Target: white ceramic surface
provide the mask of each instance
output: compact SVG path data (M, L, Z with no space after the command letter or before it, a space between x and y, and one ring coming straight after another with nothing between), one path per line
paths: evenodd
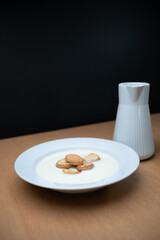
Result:
M119 83L119 102L116 119L115 127L114 131L113 140L127 145L134 149L138 154L141 160L146 159L150 157L154 154L155 149L153 139L152 129L150 116L150 112L148 103L149 95L149 90L150 84L142 82L130 82L126 83Z
M127 146L123 144L113 141L95 138L67 138L65 139L61 139L48 142L37 145L27 150L20 155L15 162L15 170L19 177L31 184L41 187L52 189L58 191L70 193L79 193L93 191L106 186L117 182L124 179L129 176L138 168L139 164L139 158L137 154L134 150ZM66 176L66 174L62 173L61 169L55 170L56 167L55 162L52 164L53 168L53 175L58 173L55 171L59 171L59 179L53 176L53 179L49 180L45 179L38 174L37 173L37 168L38 164L46 158L58 154L69 151L71 153L76 151L89 152L99 153L102 158L99 162L95 163L95 168L89 172L85 171L84 175L79 174ZM105 158L103 160L103 156L109 156L108 161L112 161L113 158L117 165L116 171L112 168L113 171L110 175L107 171L108 171ZM74 182L74 176L78 179ZM113 167L113 163L108 165ZM73 177L73 181L69 180ZM81 184L80 178L83 180ZM105 172L105 167L106 168L106 175ZM102 172L99 170L102 169ZM94 177L91 175L94 174Z

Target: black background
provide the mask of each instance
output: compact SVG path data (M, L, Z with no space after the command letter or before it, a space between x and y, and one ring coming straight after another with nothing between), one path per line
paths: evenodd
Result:
M57 129L110 120L115 119L116 115L118 100L118 83L122 82L131 81L149 82L151 84L150 93L150 109L151 113L160 112L159 97L159 57L160 53L159 48L160 39L159 28L159 10L157 5L152 1L114 1L103 3L99 2L88 3L62 3L31 5L27 4L19 5L1 5L0 12L0 138L3 138L32 133Z

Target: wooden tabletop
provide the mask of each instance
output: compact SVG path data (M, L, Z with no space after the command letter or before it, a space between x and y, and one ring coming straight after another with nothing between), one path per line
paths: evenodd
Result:
M120 182L106 187L94 192L79 194L68 194L55 191L34 186L20 179L16 174L14 170L14 163L17 157L25 150L35 145L43 142L62 138L75 137L94 137L108 139L112 139L114 126L114 121L101 123L42 133L0 140L0 237L1 240L61 240L66 240L70 239L79 240L101 240L105 239L114 240L160 240L160 114L155 114L151 116L156 151L154 156L148 160L141 162L137 171L126 179Z

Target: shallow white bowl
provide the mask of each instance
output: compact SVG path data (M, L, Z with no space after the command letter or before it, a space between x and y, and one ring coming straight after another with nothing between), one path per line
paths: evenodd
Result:
M106 186L120 181L126 178L132 174L138 167L140 162L139 158L137 154L134 150L127 146L123 144L113 141L103 139L95 138L66 138L47 142L37 145L29 149L24 152L16 159L15 164L15 170L18 176L27 182L37 186L51 189L62 192L75 193L79 193L93 191ZM89 170L90 172L86 178L88 172L73 175L65 176L69 174L62 173L61 169L57 169L55 163L53 165L53 174L57 172L54 171L59 171L60 175L60 181L56 180L48 180L44 178L37 174L36 168L39 163L47 157L62 152L68 152L72 153L80 150L85 151L97 153L97 152L110 157L109 159L114 159L118 165L117 170L110 175L108 175L106 170L106 177L104 169L102 174L98 169L100 167L105 169L105 159L94 164L99 164L94 170ZM89 174L91 177L92 171L93 171L94 177L94 181L88 181ZM67 178L73 178L73 182L67 181L66 182ZM78 182L74 181L74 176L78 179L79 178ZM82 184L80 182L80 178L83 179Z

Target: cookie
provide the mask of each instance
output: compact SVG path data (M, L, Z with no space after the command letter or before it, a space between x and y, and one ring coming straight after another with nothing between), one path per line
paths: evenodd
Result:
M84 157L85 160L90 162L91 161L95 161L100 160L100 158L97 154L93 153L91 153Z
M74 154L68 154L67 156L66 154L65 160L71 164L74 165L74 166L83 164L84 160L83 158L78 155Z
M79 174L81 172L76 170L75 171L70 169L69 169L62 169L63 173L68 174Z
M94 167L94 164L90 162L85 162L84 164L80 165L79 165L76 167L78 171L81 171L91 169Z
M60 168L64 168L67 169L71 167L72 165L72 164L66 161L64 157L63 159L58 160L56 163L56 167Z

